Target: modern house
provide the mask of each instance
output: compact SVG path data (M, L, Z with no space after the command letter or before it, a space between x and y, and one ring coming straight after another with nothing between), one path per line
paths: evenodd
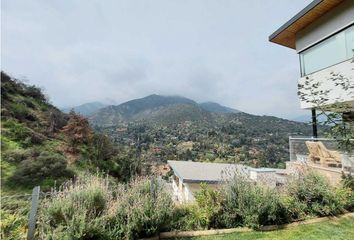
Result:
M340 176L342 170L346 167L353 168L354 159L341 158L330 145L336 145L329 139L318 139L317 128L316 110L335 112L342 114L343 121L354 122L354 0L315 0L284 24L269 37L269 41L295 50L299 57L300 67L300 71L297 90L299 95L301 108L311 110L312 114L313 135L311 139L301 138L296 138L290 139L290 160L293 161L321 162L318 165L325 174ZM345 163L343 159L347 159Z
M316 108L323 108L333 111L342 111L343 109L337 106L341 104L346 107L343 113L348 120L354 121L354 89L343 87L339 82L347 81L347 85L353 86L354 82L354 65L353 61L354 53L354 0L314 0L307 6L268 37L271 42L290 48L295 50L299 56L300 64L300 75L298 83L300 93L310 95L309 99L300 98L300 106L304 109L311 109L313 113L314 128L316 125ZM341 74L342 80L334 81L337 74ZM321 95L321 90L326 100L320 100ZM316 129L314 129L314 135L316 136ZM308 89L305 89L308 81ZM316 89L310 88L316 85ZM317 91L317 95L313 94Z
M212 188L216 188L226 181L232 179L237 174L242 174L252 181L261 183L269 187L275 187L284 183L286 174L283 169L261 168L252 168L244 165L238 164L212 163L185 161L167 161L173 171L172 182L173 198L179 202L186 202L193 201L195 193L200 190L201 183L206 184Z

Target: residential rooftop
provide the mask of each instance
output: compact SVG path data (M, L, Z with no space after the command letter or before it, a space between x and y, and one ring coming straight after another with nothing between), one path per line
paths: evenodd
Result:
M168 163L173 170L175 175L179 177L183 182L196 182L194 183L200 182L217 183L234 177L235 173L248 173L251 171L260 173L264 172L273 172L281 174L284 172L284 169L266 168L255 168L239 164L215 163L198 162L186 161L175 161L169 160Z
M202 182L217 183L228 178L233 177L235 172L238 171L243 170L245 166L237 164L213 163L198 162L186 161L175 161L169 160L168 163L174 171L175 175L179 177L184 182Z

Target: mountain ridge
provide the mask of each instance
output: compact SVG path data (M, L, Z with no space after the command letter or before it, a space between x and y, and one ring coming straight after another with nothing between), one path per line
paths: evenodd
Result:
M210 112L221 113L237 113L241 112L241 111L228 107L227 107L215 102L207 101L209 102L203 102L198 105L205 110Z
M169 123L186 120L197 121L208 121L207 118L211 119L213 113L221 113L225 114L232 113L240 113L238 110L226 107L214 102L208 102L200 103L188 98L180 96L165 96L154 94L145 97L131 100L118 105L111 105L101 109L89 116L90 121L95 125L114 125L118 123L134 121L151 121L164 122L164 118Z
M108 105L98 101L93 101L95 102L90 102L79 105L78 106L61 108L61 109L64 113L68 113L72 110L73 110L77 113L81 114L84 116L88 116L92 114L100 109L105 107L108 106Z

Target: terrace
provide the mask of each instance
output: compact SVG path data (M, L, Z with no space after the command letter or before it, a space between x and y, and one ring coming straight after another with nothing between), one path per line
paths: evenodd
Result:
M335 139L306 137L289 137L289 144L290 160L287 164L287 169L291 170L295 170L300 167L307 167L315 170L328 178L334 184L339 182L343 173L349 174L350 173L354 173L354 155L347 153L340 148L338 143ZM354 138L350 141L354 142Z

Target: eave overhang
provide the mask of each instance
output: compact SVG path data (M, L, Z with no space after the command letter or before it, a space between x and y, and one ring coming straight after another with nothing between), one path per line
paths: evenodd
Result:
M292 18L284 24L277 30L269 36L269 41L289 48L296 49L296 34L303 29L331 10L344 1L345 0L314 0L307 6Z

